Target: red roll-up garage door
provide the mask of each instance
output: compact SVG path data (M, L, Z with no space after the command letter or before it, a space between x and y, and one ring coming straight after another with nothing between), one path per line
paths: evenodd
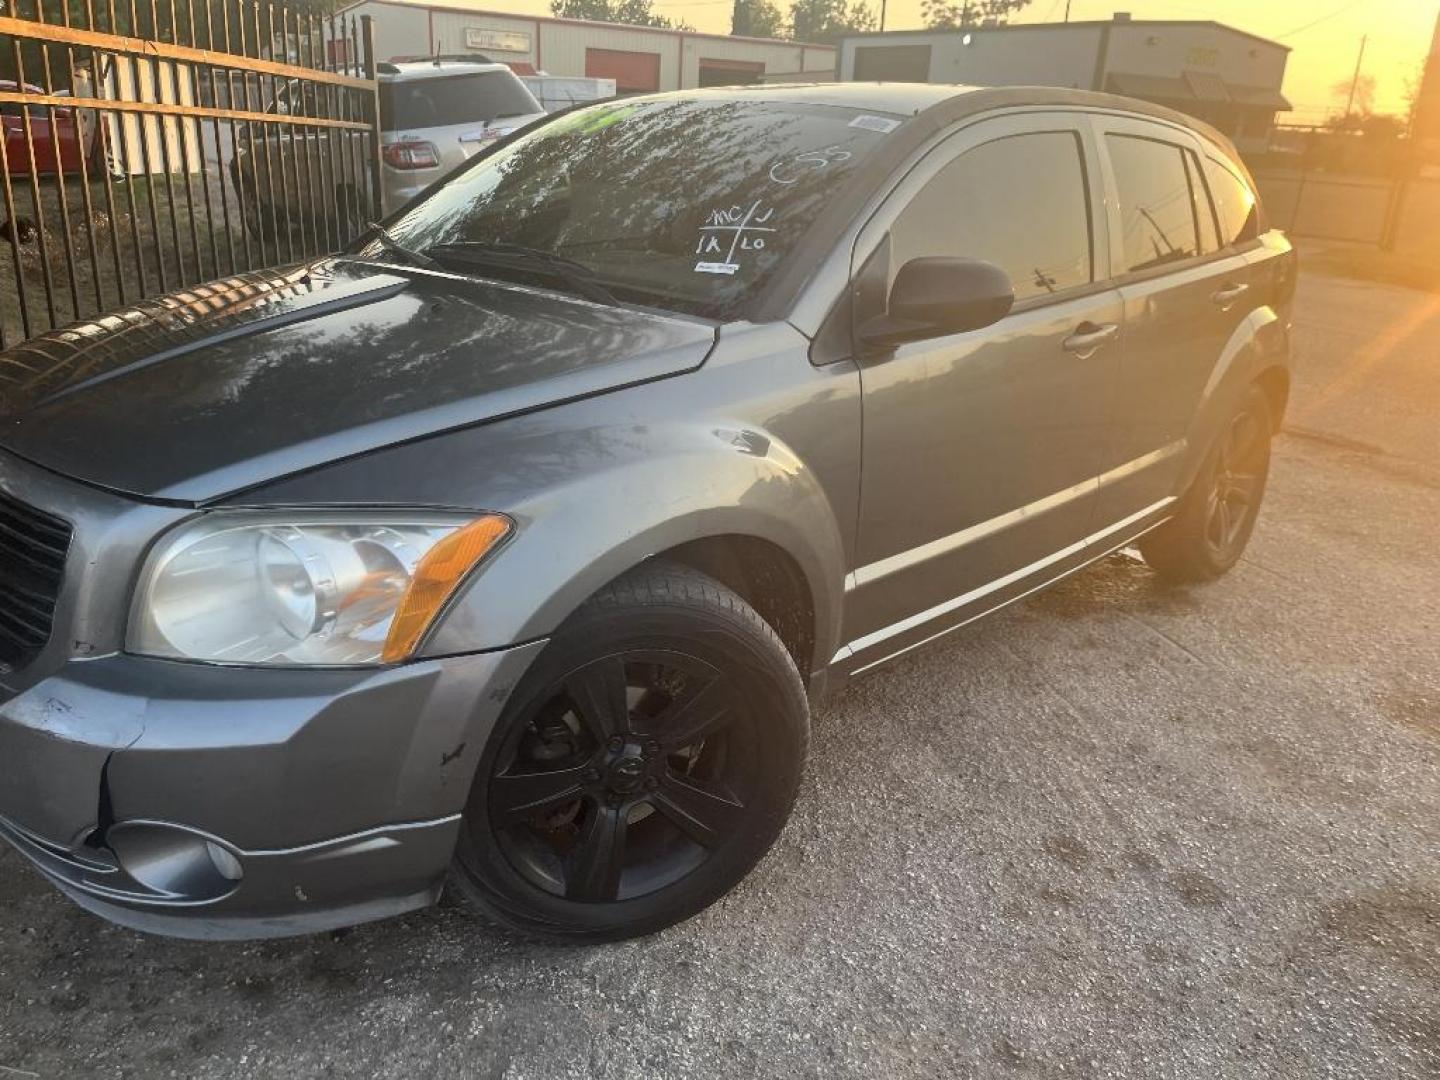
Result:
M611 78L616 81L617 92L622 94L658 91L660 87L660 54L593 48L586 48L586 77Z
M758 62L700 57L698 69L698 86L703 87L756 84L763 81L766 68L764 62Z

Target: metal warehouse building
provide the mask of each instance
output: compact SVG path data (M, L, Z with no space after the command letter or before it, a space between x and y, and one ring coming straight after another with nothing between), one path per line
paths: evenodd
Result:
M1289 50L1286 46L1212 21L1134 20L1120 13L1111 21L988 26L952 31L891 32L851 36L841 43L839 78L847 80L879 80L996 85L1047 85L1109 91L1165 105L1207 121L1231 137L1242 150L1264 151L1276 112L1291 109L1281 91Z
M547 73L560 76L585 76L615 79L620 94L766 81L834 78L836 51L833 47L770 39L756 39L616 24L492 12L459 2L422 4L385 0L362 0L344 10L373 18L378 58L474 53L509 65L520 74Z

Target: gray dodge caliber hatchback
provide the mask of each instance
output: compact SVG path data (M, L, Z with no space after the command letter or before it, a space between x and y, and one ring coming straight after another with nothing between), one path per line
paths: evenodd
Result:
M1267 223L1248 174L1222 136L1178 114L1115 97L1059 90L837 84L704 90L583 106L511 135L438 182L345 253L305 265L214 282L30 340L0 357L0 832L73 901L120 924L187 937L245 937L313 932L430 905L446 883L507 926L580 941L641 935L695 914L742 880L783 828L803 770L810 708L825 692L1133 543L1165 578L1208 580L1235 564L1252 531L1286 394L1295 256Z

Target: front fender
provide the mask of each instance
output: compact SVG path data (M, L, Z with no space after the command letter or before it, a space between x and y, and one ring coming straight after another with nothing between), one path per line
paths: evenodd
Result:
M844 542L835 511L817 477L786 444L739 421L645 426L643 431L576 432L571 437L593 444L598 436L610 452L571 458L564 446L549 448L562 460L587 460L591 467L542 488L508 510L517 523L516 534L461 591L423 647L424 656L439 656L506 646L549 636L595 591L646 559L681 544L708 537L745 536L770 541L792 556L806 577L815 609L816 655L831 656L840 636L838 597L845 566Z

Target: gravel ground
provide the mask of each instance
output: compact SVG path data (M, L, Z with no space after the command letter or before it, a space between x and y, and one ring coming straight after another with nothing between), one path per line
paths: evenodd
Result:
M0 1076L391 1077L1400 1077L1440 1077L1440 575L1440 355L1440 296L1313 276L1303 281L1298 338L1302 366L1288 434L1277 442L1273 487L1247 560L1226 580L1200 589L1165 589L1135 560L1119 555L1052 591L860 682L816 718L811 768L793 823L754 877L701 918L644 941L576 951L519 943L475 925L457 905L322 938L243 945L178 944L109 927L71 907L12 853L0 856Z

